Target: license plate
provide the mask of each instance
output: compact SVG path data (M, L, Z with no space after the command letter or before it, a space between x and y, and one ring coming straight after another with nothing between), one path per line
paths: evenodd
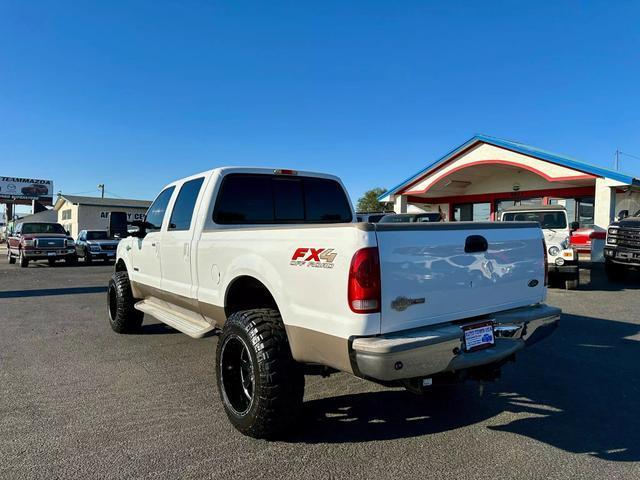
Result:
M115 252L108 252L106 255L110 257L115 256Z
M468 352L490 347L495 344L495 340L493 328L493 322L489 321L479 323L463 327L464 334L465 348Z
M56 252L48 252L48 254L46 255L51 256L56 256Z

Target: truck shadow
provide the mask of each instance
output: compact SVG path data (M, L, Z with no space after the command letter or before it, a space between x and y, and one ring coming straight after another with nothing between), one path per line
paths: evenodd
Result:
M470 383L433 391L422 397L400 390L351 394L305 402L304 431L297 432L288 441L307 443L365 442L434 434L482 423L490 430L522 435L573 453L581 453L612 461L640 461L640 416L636 414L640 409L640 329L638 325L575 315L564 315L561 326L552 337L520 354L516 364L505 366L502 380L485 386L484 393L480 396L478 384Z
M603 264L595 263L582 265L580 273L580 290L589 291L615 291L640 289L640 270L630 269L620 281L609 281L605 273Z

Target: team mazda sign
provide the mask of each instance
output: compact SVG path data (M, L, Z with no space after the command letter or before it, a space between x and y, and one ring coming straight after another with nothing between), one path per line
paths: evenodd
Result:
M0 176L0 198L9 199L31 199L52 198L53 194L53 182L50 180L45 180L25 178L8 177Z

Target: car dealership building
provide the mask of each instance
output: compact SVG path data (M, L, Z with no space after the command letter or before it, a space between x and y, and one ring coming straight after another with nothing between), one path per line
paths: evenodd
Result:
M588 164L574 159L515 142L482 135L477 135L381 195L378 200L393 203L396 213L440 210L446 214L447 220L462 221L476 221L497 220L503 208L515 205L538 205L557 204L566 206L570 221L578 221L581 227L593 226L605 230L620 210L628 210L631 215L640 208L640 180L632 176L613 170Z
M137 220L142 220L151 202L146 200L139 200L115 198L102 198L61 194L56 201L54 208L57 212L57 220L65 229L69 231L72 237L76 239L80 230L107 230L109 223L109 213L113 211L126 212L130 221Z

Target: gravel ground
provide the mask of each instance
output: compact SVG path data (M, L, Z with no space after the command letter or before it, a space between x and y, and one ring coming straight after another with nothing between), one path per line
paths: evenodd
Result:
M399 389L386 389L342 373L327 378L307 377L304 412L297 429L284 440L273 442L252 440L239 434L228 423L215 390L214 356L216 336L194 340L147 317L140 335L118 335L110 331L105 312L105 286L113 267L101 265L51 268L41 263L24 270L8 264L0 249L0 478L314 478L546 478L640 478L640 312L639 280L636 275L623 284L608 285L599 269L582 271L582 290L571 292L551 290L548 301L565 311L560 328L547 340L518 355L517 363L506 365L500 381L480 387L476 382L419 397Z

